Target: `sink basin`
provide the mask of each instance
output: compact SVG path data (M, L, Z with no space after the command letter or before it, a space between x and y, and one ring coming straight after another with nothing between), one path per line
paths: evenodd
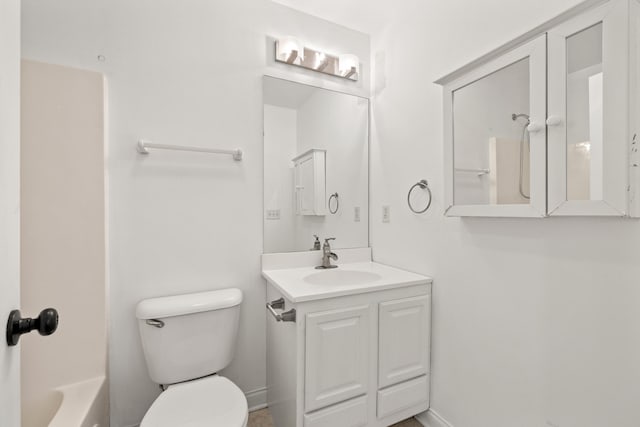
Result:
M336 269L332 270L320 271L306 276L302 279L307 283L315 285L360 285L374 282L382 278L380 275L375 273L363 271L345 270Z

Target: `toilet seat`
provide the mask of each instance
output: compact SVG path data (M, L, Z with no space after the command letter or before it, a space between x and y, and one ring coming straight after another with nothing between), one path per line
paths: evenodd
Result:
M232 382L226 378L216 375L183 383L172 385L157 398L146 413L140 427L245 427L248 419L248 408L246 399L242 391Z

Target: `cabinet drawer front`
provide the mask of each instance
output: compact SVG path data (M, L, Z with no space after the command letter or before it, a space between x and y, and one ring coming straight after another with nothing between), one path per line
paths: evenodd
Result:
M396 385L383 390L378 391L377 398L377 414L378 418L382 418L392 414L422 403L428 403L429 392L428 375Z
M305 410L308 412L367 393L367 377L369 369L369 306L360 306L352 308L309 314L306 318L305 381Z
M304 414L304 427L359 427L367 425L367 404L366 395L343 403L337 404L325 409L309 414Z
M428 373L429 369L430 315L430 295L423 295L416 297L381 303L379 307L379 388L384 388Z

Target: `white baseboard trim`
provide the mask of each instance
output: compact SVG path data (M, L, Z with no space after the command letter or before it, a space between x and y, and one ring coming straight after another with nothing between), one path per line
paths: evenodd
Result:
M266 386L262 388L258 389L245 393L248 405L249 412L259 410L267 407L267 391Z
M428 427L454 427L435 411L433 409L429 409L429 410L415 416L415 419L420 422L423 426Z

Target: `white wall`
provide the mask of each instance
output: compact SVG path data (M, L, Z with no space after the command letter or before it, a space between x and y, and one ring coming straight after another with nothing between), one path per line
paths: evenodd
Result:
M297 111L293 109L264 104L264 207L265 211L264 232L264 253L290 252L295 246L295 231L294 222L295 218L294 193L294 171L291 160L297 153ZM280 210L280 219L266 219L266 210Z
M147 377L134 316L135 304L143 298L235 286L245 291L238 346L233 364L224 372L246 392L259 391L250 395L250 403L259 403L265 386L264 283L260 276L260 255L262 251L262 151L262 77L264 73L367 96L369 88L369 37L363 34L302 14L264 0L240 0L175 2L166 0L114 1L53 0L45 3L35 0L24 0L24 57L103 71L107 78L109 113L109 187L110 303L111 309L110 338L111 426L122 427L137 424L160 390ZM353 52L361 58L364 72L361 81L355 83L272 62L273 46L267 37L291 34L331 52ZM246 152L242 163L220 156L156 151L143 159L133 147L139 137L159 142L229 148L240 147ZM97 61L98 54L106 57L104 62Z
M20 118L19 114L20 96L20 2L16 0L0 0L0 95L0 151L0 325L5 325L10 311L19 307L20 301L20 203L19 199L20 133ZM3 341L0 345L0 411L3 423L12 426L20 426L20 346L8 348Z
M21 340L22 350L21 376L22 384L22 427L40 427L49 423L59 406L54 388L106 375L107 339L105 241L104 92L103 76L99 73L23 60L21 74L21 298L25 315L35 316L45 307L55 307L60 315L60 324L55 334L49 338L31 334Z
M375 260L434 276L431 407L457 427L602 427L636 427L638 423L636 404L640 399L640 288L639 283L640 223L634 220L596 218L504 219L459 219L443 217L443 138L441 89L432 82L441 76L543 22L574 4L577 0L488 0L480 2L457 0L405 0L388 7L389 25L373 35L374 80L372 163L372 241ZM407 210L405 198L408 187L423 177L428 179L434 191L434 205L426 215L416 216ZM391 205L391 224L381 224L381 205Z

